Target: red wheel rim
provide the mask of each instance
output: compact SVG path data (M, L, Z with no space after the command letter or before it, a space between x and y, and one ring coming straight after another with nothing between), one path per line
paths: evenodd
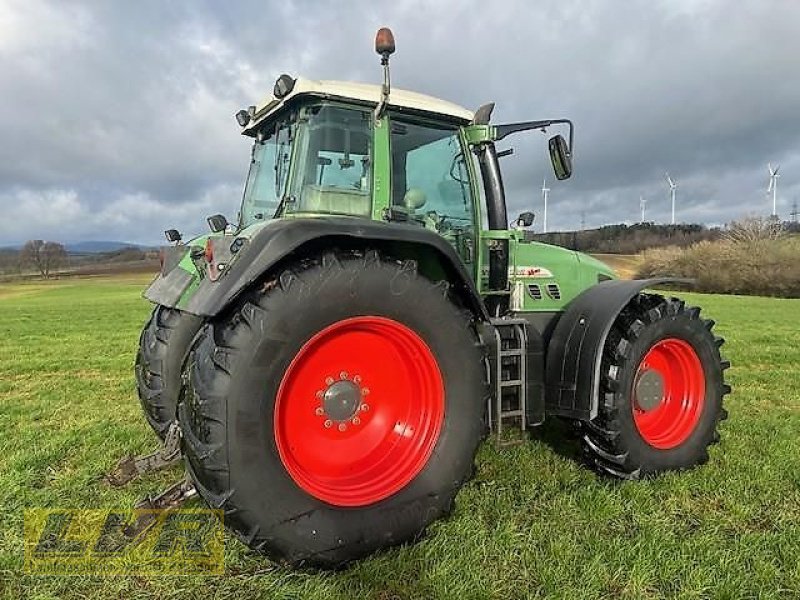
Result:
M444 416L444 385L436 359L424 341L408 327L389 318L366 316L346 319L328 326L305 343L291 363L280 384L274 408L274 436L283 465L298 486L314 497L336 506L364 506L384 499L404 488L427 464L439 436Z
M639 364L633 386L633 411L634 421L641 436L650 445L659 449L671 449L686 441L695 429L702 413L705 397L705 376L701 361L693 347L686 341L675 338L666 338L653 345Z

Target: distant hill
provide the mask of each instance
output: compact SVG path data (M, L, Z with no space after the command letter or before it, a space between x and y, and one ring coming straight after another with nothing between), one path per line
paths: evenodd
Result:
M81 241L83 242L66 243L65 247L68 253L73 254L88 254L114 252L126 248L131 248L146 249L147 247L131 243L115 241Z
M134 243L114 241L91 240L64 244L66 251L70 254L90 254L114 252L122 249L131 248L145 250L151 249L152 247ZM23 244L14 244L12 245L0 246L0 252L16 252L22 249Z

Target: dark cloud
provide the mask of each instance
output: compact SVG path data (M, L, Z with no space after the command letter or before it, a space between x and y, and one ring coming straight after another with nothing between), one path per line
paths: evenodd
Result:
M0 245L36 236L60 239L115 238L152 243L168 225L195 232L210 212L236 213L249 151L232 118L233 111L263 98L281 71L319 78L379 81L380 71L371 46L376 27L392 25L399 49L393 61L393 83L475 107L489 99L497 102L495 121L567 116L577 122L575 176L569 182L551 182L550 228L577 228L583 213L587 226L638 219L640 194L648 198L648 219L669 219L669 200L663 171L669 170L678 182L679 219L719 224L750 213L768 213L766 162L782 163L779 212L785 216L800 191L800 82L797 63L800 34L800 4L778 0L730 3L721 1L503 3L455 2L395 2L389 9L371 3L253 2L158 2L116 3L7 0L0 5L0 202L6 217L0 227ZM542 136L507 140L517 151L504 162L511 211L539 207L542 177L550 179Z

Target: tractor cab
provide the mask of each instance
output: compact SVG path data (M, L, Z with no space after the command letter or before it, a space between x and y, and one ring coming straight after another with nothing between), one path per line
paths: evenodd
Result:
M465 130L475 116L471 111L440 99L396 89L379 116L375 109L381 99L381 86L330 81L316 81L283 77L279 81L289 81L285 96L238 114L244 134L254 138L251 163L239 219L240 230L276 218L346 216L418 226L440 235L454 246L463 261L471 265L476 254L475 233L479 217L477 175L471 162Z
M246 186L241 218L245 227L260 220L300 214L313 215L388 216L392 211L399 220L404 212L413 220L424 223L422 216L431 210L420 212L430 200L434 204L457 198L464 204L464 187L469 188L469 176L464 167L462 126L469 124L473 113L456 105L425 95L399 90L392 91L391 103L380 117L375 117L375 108L381 97L381 86L331 81L317 81L291 78L291 91L279 102L271 100L261 107L237 113L245 135L255 138L251 166Z

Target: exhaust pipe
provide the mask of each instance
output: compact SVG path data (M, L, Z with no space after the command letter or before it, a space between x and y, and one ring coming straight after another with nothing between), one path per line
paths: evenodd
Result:
M508 221L503 182L496 150L494 142L487 142L479 145L475 149L478 159L486 197L489 230L508 230ZM489 288L494 291L505 291L508 286L508 269L509 261L507 240L491 240L491 245L489 249ZM487 298L486 302L489 313L498 316L508 309L508 295L495 295Z

